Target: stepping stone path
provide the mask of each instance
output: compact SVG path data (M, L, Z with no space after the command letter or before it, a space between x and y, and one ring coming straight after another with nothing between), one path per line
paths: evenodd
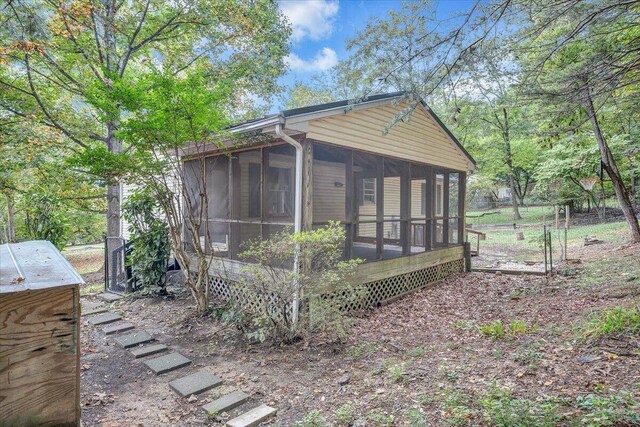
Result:
M136 359L152 355L154 355L165 351L169 348L163 344L156 344L152 345L144 346L131 350L131 353Z
M265 421L271 417L276 414L277 410L269 406L263 404L227 422L226 425L228 427L254 427Z
M119 314L113 313L107 312L109 313L100 314L90 318L88 322L95 326L100 325L111 323L121 320L121 318Z
M223 381L211 372L204 369L169 382L169 387L182 397L186 397L201 393L221 385ZM162 344L141 345L156 340L145 330L119 336L114 339L124 349L138 347L130 350L131 355L136 359L158 354L167 351L168 347ZM232 427L255 427L275 415L277 410L269 406L262 404L228 421L225 426ZM169 372L189 365L193 362L178 352L173 352L168 354L143 361L145 365L157 375ZM209 415L215 415L232 410L246 403L250 397L246 392L235 390L201 407ZM82 316L91 316L88 321L95 326L104 325L122 320L118 314L109 312L99 304L87 301L82 303ZM127 322L104 327L103 331L106 335L110 335L135 329L134 324ZM108 291L98 296L109 303L118 300L123 297Z
M116 333L128 331L133 329L136 327L132 324L127 322L118 324L114 325L111 325L104 328L103 327L103 332L107 335L115 334Z
M174 352L169 354L145 361L145 365L151 370L158 375L172 371L188 365L192 363L192 361L184 356L176 352Z
M207 370L202 370L176 380L169 382L169 387L182 397L186 397L194 394L198 394L211 389L222 384L222 380Z
M137 332L115 338L116 343L117 343L122 347L126 349L150 342L155 340L147 331L141 331Z
M209 415L216 415L226 411L228 411L243 404L249 399L249 395L241 391L235 391L217 399L210 403L201 407Z
M107 308L103 307L93 308L85 310L84 307L81 307L81 314L83 317L107 312Z
M98 295L99 298L107 302L114 302L123 298L122 295L117 294L112 292L105 292Z

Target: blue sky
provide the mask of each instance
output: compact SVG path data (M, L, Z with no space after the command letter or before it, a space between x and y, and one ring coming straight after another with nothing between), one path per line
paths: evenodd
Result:
M280 0L279 4L282 11L288 18L293 28L291 43L291 53L287 59L290 70L280 81L285 85L290 85L297 80L306 81L316 73L328 70L340 60L345 59L348 55L345 45L347 40L353 37L365 27L370 18L374 16L382 18L386 17L390 9L401 9L401 2L394 0ZM438 18L446 18L455 13L468 11L476 1L473 0L434 0Z

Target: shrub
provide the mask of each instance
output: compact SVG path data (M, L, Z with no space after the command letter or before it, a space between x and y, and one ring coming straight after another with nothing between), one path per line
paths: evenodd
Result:
M295 233L286 230L276 233L269 239L252 242L240 256L250 262L242 268L243 277L234 288L231 296L237 311L242 314L242 328L249 337L263 342L270 339L276 342L291 342L299 338L307 338L312 334L322 332L333 333L340 339L346 338L347 318L344 314L354 302L362 297L362 290L350 285L350 279L361 260L342 260L345 235L343 227L336 221L316 230ZM299 300L298 321L293 316L293 301ZM296 247L298 251L299 270L294 270L293 266Z
M131 194L123 207L123 216L129 223L130 240L133 246L132 252L128 262L132 269L132 273L138 286L159 295L166 295L166 273L167 263L170 252L170 244L168 234L168 225L157 216L157 204L150 192L139 191Z
M61 251L69 241L69 221L59 201L41 192L44 191L40 189L25 196L25 200L29 200L24 209L24 224L25 234L28 239L39 240L48 240Z
M583 327L583 338L597 338L603 336L607 336L627 333L636 334L640 334L640 307L637 306L630 309L626 309L622 307L615 307L611 309L603 311L598 314L593 316Z

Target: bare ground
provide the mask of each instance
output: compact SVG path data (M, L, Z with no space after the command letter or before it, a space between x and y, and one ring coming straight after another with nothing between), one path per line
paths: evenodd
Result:
M270 425L291 426L315 409L332 425L337 409L350 402L355 416L369 425L417 425L418 414L432 425L451 425L452 415L443 403L452 391L479 399L494 382L511 390L515 397L536 400L554 397L573 399L594 392L614 393L625 389L640 398L640 337L627 336L596 342L579 340L579 328L595 311L616 306L631 307L640 302L640 246L615 247L605 244L591 247L567 268L564 275L551 278L473 273L457 275L436 286L412 294L355 319L347 344L325 342L305 343L284 347L250 345L230 329L213 318L194 318L189 297L180 293L176 299L142 298L124 300L113 307L135 324L193 360L195 366L157 377L85 321L82 326L82 406L84 426L179 426L222 425L216 420L208 420L199 407L219 394L235 387L250 393L254 402L267 403L278 408L278 415ZM192 404L170 391L166 382L195 370L199 366L211 367L225 382L224 386L202 395ZM528 333L496 341L480 333L477 326L497 320L507 324L515 319L526 322ZM462 425L484 425L478 413L470 413ZM590 363L579 363L578 357L590 356Z

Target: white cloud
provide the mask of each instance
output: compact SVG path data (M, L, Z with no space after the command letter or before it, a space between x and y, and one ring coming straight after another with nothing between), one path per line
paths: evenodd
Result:
M315 55L313 59L309 60L304 60L294 53L290 53L285 59L286 62L290 69L295 71L312 72L320 72L325 71L337 65L338 59L336 52L333 49L325 47Z
M334 0L283 0L279 2L282 11L288 19L292 27L292 40L297 43L307 37L313 40L320 40L331 35L335 19L339 9L338 1Z

